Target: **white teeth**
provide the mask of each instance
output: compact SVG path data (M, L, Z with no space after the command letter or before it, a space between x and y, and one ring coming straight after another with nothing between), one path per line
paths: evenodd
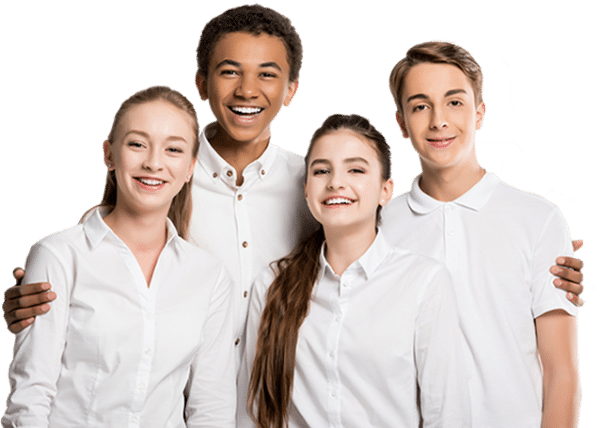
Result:
M231 110L239 114L244 114L249 115L256 114L260 113L263 109L259 108L249 107L231 107Z
M325 205L346 204L351 204L352 202L352 200L344 198L338 197L340 198L335 198L329 199L325 201L324 202Z
M159 185L163 183L163 181L159 180L152 179L138 178L139 181L146 185L149 185L154 186Z

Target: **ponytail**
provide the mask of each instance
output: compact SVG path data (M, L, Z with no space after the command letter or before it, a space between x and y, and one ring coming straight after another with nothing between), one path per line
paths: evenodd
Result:
M292 393L296 352L299 330L309 311L310 301L319 270L319 256L324 240L323 228L321 226L317 231L303 241L292 254L277 261L273 267L277 276L267 292L266 304L260 322L256 352L250 381L247 407L250 415L259 428L282 428L287 425L289 409ZM254 403L256 403L256 415L254 411Z

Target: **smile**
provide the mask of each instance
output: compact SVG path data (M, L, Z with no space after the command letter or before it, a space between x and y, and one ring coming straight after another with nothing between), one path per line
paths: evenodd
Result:
M263 108L253 107L248 107L234 106L232 107L228 107L234 114L244 116L252 116L256 115L260 113L264 110Z
M333 197L335 198L330 198L323 201L323 204L327 206L336 205L349 205L355 202L354 200L348 198L340 197Z
M456 137L449 137L451 138L439 139L427 139L428 143L435 148L440 149L442 149L447 147L451 145L454 141Z
M142 177L134 177L134 178L140 187L146 190L160 190L166 183L166 182L162 180Z

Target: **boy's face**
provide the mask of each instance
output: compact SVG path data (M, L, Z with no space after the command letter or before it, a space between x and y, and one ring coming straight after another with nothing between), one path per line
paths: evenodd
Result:
M448 64L422 63L411 68L406 76L401 96L403 114L397 113L397 119L405 138L409 138L420 157L424 168L441 169L477 162L474 148L476 131L480 128L485 111L484 103L475 106L475 98L470 80L458 67Z
M270 124L283 105L289 105L296 91L297 83L289 80L290 67L288 63L286 47L280 38L265 34L255 35L245 32L233 32L225 35L217 42L209 62L207 76L197 76L197 84L202 100L208 99L212 110L221 128L234 142L255 143L267 140L270 136Z

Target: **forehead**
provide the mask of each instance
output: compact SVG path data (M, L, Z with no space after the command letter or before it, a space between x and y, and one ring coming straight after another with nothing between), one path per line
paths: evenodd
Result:
M403 102L416 95L424 95L430 98L444 96L448 91L455 90L463 90L472 97L474 97L474 93L471 80L456 66L451 64L425 63L414 65L407 73L403 83L402 100Z
M194 130L193 119L184 111L168 102L161 100L157 100L135 105L128 109L123 116L118 125L118 136L132 130L141 131L151 135L158 135L180 136L188 141L192 141L194 137Z
M289 71L286 46L281 38L263 33L257 35L247 32L232 32L224 35L217 41L213 50L209 63L209 68L213 68L225 60L231 60L239 63L242 65L249 65L258 66L262 64L273 62L283 69Z
M309 158L310 160L317 159L329 160L338 159L342 160L348 158L361 157L372 163L377 164L372 160L378 160L377 152L374 147L374 143L360 135L350 130L339 130L324 135L316 140L311 151Z

